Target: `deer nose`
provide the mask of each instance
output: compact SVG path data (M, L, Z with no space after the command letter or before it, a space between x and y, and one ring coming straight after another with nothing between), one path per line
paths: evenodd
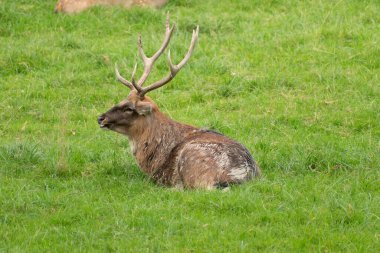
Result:
M102 115L98 117L98 124L100 124L104 121L105 117L106 116Z

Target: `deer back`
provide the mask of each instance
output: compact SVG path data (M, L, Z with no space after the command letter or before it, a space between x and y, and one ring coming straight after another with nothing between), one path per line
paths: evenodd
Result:
M158 8L164 5L168 0L59 0L55 7L55 12L72 13L77 13L85 10L91 7L99 5L115 5L127 8L131 8L133 6L142 6Z

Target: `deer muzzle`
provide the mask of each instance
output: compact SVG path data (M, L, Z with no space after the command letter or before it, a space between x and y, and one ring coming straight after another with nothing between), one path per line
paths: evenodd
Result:
M98 117L98 123L100 126L100 128L105 128L107 127L107 123L108 123L107 117L104 116L106 115L102 115Z

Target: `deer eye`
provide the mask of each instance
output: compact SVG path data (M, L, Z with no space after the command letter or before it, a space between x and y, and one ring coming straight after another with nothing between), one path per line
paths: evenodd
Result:
M124 107L123 110L125 112L133 112L133 109L132 109L128 107Z

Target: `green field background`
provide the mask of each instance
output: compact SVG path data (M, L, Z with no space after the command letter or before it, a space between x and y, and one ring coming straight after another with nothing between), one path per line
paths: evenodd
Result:
M76 15L54 14L55 0L0 0L0 252L380 252L380 1L261 1L171 0L161 9L97 7ZM231 187L230 191L179 191L155 185L139 170L130 151L127 137L99 129L96 117L128 95L128 89L115 81L114 64L119 62L124 76L129 77L135 62L139 62L138 75L143 69L137 53L137 37L141 33L147 55L152 54L161 43L167 11L177 26L170 47L173 62L178 62L186 52L195 25L201 26L199 40L190 62L170 84L150 94L164 113L180 122L216 130L244 144L262 167L263 177L243 185ZM152 72L148 82L162 78L168 70L164 56Z

